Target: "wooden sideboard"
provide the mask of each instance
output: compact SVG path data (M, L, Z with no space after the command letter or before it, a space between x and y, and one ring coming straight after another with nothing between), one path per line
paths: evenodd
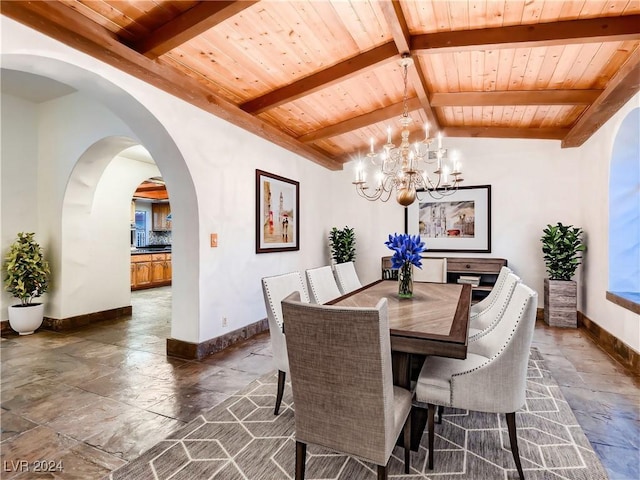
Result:
M502 267L507 265L507 260L500 258L475 258L453 257L447 257L447 283L458 283L458 279L463 275L479 276L480 280L477 286L472 286L472 301L476 302L485 298L492 289L496 282L500 271Z
M472 287L472 301L476 302L486 297L494 286L502 266L507 266L507 260L500 258L478 258L456 257L447 257L447 283L458 283L459 276L470 275L479 277L479 281L478 285ZM397 271L391 268L391 256L382 258L381 266L383 279L397 279Z

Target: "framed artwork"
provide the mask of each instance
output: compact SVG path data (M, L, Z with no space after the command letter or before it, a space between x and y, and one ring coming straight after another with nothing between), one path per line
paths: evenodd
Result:
M440 199L434 199L424 192L418 195L423 198L415 202L408 210L407 232L413 234L419 234L421 238L426 244L428 252L464 252L487 253L491 252L491 186L486 184L481 186L459 187L457 191Z
M282 252L299 250L299 182L260 170L256 170L256 253Z

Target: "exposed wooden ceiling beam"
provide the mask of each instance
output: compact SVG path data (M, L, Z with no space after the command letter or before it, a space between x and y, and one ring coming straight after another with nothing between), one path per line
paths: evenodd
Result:
M579 147L596 131L605 123L632 97L640 90L640 47L636 47L625 63L610 81L605 89L595 102L588 107L572 127L561 143L562 148Z
M460 106L500 106L523 105L579 105L590 104L598 98L603 90L533 90L531 91L498 91L476 92L442 93L434 93L431 97L431 105L435 107Z
M388 25L397 48L400 53L409 53L410 49L411 37L408 25L400 4L399 0L394 0L391 2L381 2L380 5ZM413 66L407 70L408 78L415 90L418 98L430 124L432 129L436 130L440 130L440 124L429 100L429 93L426 86L427 85L419 59L415 57Z
M445 127L442 134L446 137L497 138L540 139L549 140L561 140L569 132L569 128L525 128L503 127Z
M250 0L242 1L203 1L153 31L145 37L138 40L130 45L133 49L153 59L190 40L200 34L258 2Z
M353 77L364 73L392 60L397 58L398 52L393 42L389 42L380 46L301 79L295 82L239 105L241 109L252 114L258 114L267 110L292 101Z
M500 127L446 127L442 130L444 137L485 138L502 138L525 139L560 140L569 133L569 128L522 128ZM340 156L339 160L344 164L355 159L362 157L362 150L354 150ZM423 133L423 130L415 130L410 133Z
M411 36L411 52L436 53L447 51L461 51L549 46L586 43L634 40L640 39L640 15L623 16L522 25L461 31L440 32Z
M305 143L309 143L328 138L340 135L369 126L376 123L388 120L394 117L399 117L403 112L404 102L398 102L398 103L361 115L327 127L323 128L299 137L298 140ZM421 101L415 97L407 101L408 111L413 111L421 108Z
M227 121L329 169L337 170L342 168L342 164L330 157L284 133L275 127L241 110L231 103L208 89L198 81L188 77L171 67L149 59L117 41L111 32L93 22L74 10L57 2L24 2L12 1L2 3L2 14L39 31L78 50L90 55Z

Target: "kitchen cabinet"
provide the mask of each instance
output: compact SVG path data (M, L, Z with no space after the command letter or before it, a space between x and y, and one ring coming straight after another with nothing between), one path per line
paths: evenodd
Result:
M170 205L169 203L152 203L152 230L157 231L171 231L171 220L168 218L171 212Z
M133 254L131 257L131 287L133 290L167 285L171 285L171 275L172 271L171 264L171 253L154 253L152 254Z

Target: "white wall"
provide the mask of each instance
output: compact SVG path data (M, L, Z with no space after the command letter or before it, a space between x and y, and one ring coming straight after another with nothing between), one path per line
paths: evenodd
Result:
M604 125L579 149L580 163L579 175L582 203L581 222L587 233L587 248L582 287L583 297L580 308L587 317L637 351L640 351L640 316L607 300L605 294L608 288L609 268L608 242L609 218L609 180L610 164L615 136L626 115L634 108L640 107L640 94L636 94L626 105L617 112L611 120Z
M444 145L461 151L466 185L492 185L492 250L491 254L473 253L440 253L427 251L427 255L444 256L499 257L507 259L510 265L522 279L539 293L539 307L543 307L543 281L546 275L540 240L544 226L558 222L583 227L588 248L583 266L579 267L575 278L579 284L578 307L586 316L635 350L640 352L640 316L606 300L608 269L608 178L613 138L624 116L634 107L638 106L640 94L636 96L586 143L578 148L562 149L559 141L494 139L444 139ZM387 234L402 230L403 209L392 200L388 204L371 207L368 201L358 198L351 182L354 176L351 164L337 174L342 204L332 219L334 226L355 226L357 238L357 271L368 281L379 276L379 257L391 253L382 244ZM415 206L411 206L409 219L416 219ZM346 199L350 194L354 202Z
M492 253L443 253L426 251L427 256L498 257L507 259L511 267L533 288L542 293L545 272L540 239L544 227L549 223L580 224L582 220L579 188L575 173L579 166L578 151L570 149L561 149L558 141L495 139L444 138L443 146L452 147L460 152L464 170L465 185L491 185L492 197ZM380 239L375 249L376 254L388 255L390 251L382 244L388 234L403 230L403 209L392 198L387 205L377 211L373 222L367 221L367 228ZM368 202L357 197L352 184L353 170L349 165L341 174L340 182L349 187L350 193L356 203L343 211L344 216L338 223L347 222L355 210L366 208ZM409 221L417 224L417 202L409 208ZM368 245L367 250L375 248Z
M1 204L0 217L0 243L2 247L0 258L3 263L8 246L16 240L18 232L36 232L36 239L47 253L47 244L38 228L38 195L36 171L37 167L38 143L36 123L37 119L37 111L34 104L11 96L1 95L1 123L2 131L0 149L1 159L10 158L16 159L9 164L2 161L0 172L0 200ZM0 318L7 319L7 306L20 303L3 289L0 298ZM46 300L45 295L40 300Z

